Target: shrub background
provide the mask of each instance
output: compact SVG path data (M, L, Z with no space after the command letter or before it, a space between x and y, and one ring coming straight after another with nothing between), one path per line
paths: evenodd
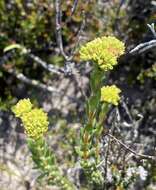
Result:
M59 161L62 168L67 172L69 168L74 167L74 163L78 160L74 148L78 142L75 136L79 131L84 113L84 103L85 99L82 93L89 94L88 82L90 66L85 63L80 63L79 55L76 51L72 60L78 69L78 75L72 76L57 75L48 72L44 69L27 55L21 55L20 50L13 50L8 53L3 51L8 45L16 43L24 46L28 49L35 55L39 57L49 64L62 67L64 66L65 60L61 54L57 42L57 37L55 19L55 3L48 0L31 1L13 0L6 1L0 0L0 61L0 129L0 161L1 179L0 183L5 190L7 182L23 189L39 188L37 183L34 180L37 174L33 172L30 160L23 157L23 152L28 155L28 151L25 145L25 138L21 127L17 124L10 111L10 107L16 103L18 99L30 97L36 105L42 106L48 113L50 121L49 142L50 146L54 148L60 159ZM148 24L155 23L156 11L155 1L146 0L146 1L139 0L119 1L110 0L109 2L93 0L87 1L79 1L73 14L71 16L71 12L74 2L73 0L62 1L62 37L65 52L70 55L78 41L80 28L85 20L83 29L80 36L80 44L99 36L108 35L114 35L124 41L128 51L140 43L154 39L153 35L146 25ZM156 143L155 140L155 114L156 110L155 69L156 59L155 50L154 48L142 54L137 54L133 56L125 56L120 59L120 63L114 72L110 73L108 83L116 83L122 89L124 97L123 102L119 107L119 111L121 118L121 125L120 131L116 132L122 140L126 140L124 134L136 132L137 136L133 145L133 134L127 139L132 142L132 147L137 150L142 149L145 153L154 155ZM23 82L10 72L10 69L15 69L18 73L22 73L29 78L54 87L64 94L46 92L39 88L36 88ZM154 189L156 174L155 163L146 163L146 169L150 172L146 181L135 184L135 188ZM131 126L126 128L122 125L125 122L129 124L133 123L138 124L135 132ZM125 114L124 108L125 102L132 118ZM113 147L115 150L115 157L121 153L120 148ZM121 160L119 157L115 166L120 167ZM142 114L143 118L141 121L138 114ZM111 113L108 122L108 127L111 120ZM142 161L133 161L138 165ZM76 50L80 47L76 45Z

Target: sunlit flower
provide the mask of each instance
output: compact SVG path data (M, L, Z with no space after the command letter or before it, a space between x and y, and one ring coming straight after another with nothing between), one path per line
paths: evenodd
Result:
M44 135L44 133L46 133L48 129L48 123L49 125L47 114L42 111L44 110L40 109L34 109L29 112L23 115L21 119L22 119L23 124L27 135L32 138L36 139Z
M24 100L20 100L12 109L16 116L16 117L20 117L21 121L22 120L26 134L31 138L36 139L42 136L47 132L48 128L48 123L49 125L47 114L41 109L33 109L32 106L33 106L30 101L29 99L22 99Z
M121 90L114 85L110 86L103 86L101 89L101 101L107 102L112 104L116 106L117 106L120 100L120 96L119 95L121 91Z
M97 63L101 69L105 71L113 69L113 66L117 64L117 58L123 54L125 50L125 46L124 45L121 41L114 37L108 36L110 37L105 37L105 36L103 37L94 39L93 41L87 43L83 46L81 47L80 52L80 56L81 60L88 61L86 60L91 60Z
M13 106L12 110L16 116L16 117L20 117L24 114L30 112L32 108L32 105L29 99L24 99L20 100L15 106Z

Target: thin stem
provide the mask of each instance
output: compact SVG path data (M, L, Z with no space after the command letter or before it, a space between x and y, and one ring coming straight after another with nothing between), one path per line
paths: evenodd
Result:
M125 144L119 140L114 136L110 134L107 134L107 136L108 136L124 147L125 149L132 153L137 157L140 157L142 159L149 159L155 161L156 161L156 157L148 155L142 154L136 152L130 148ZM104 160L102 160L97 166L97 168L101 166L101 164L102 166L105 161L106 160Z
M29 85L33 86L42 90L45 91L52 93L54 93L60 96L64 96L64 92L57 89L55 87L46 85L36 80L32 79L31 79L27 77L22 73L19 73L15 70L11 68L12 69L5 69L5 71L11 74L17 78L19 80ZM65 95L67 98L75 102L80 103L82 103L77 99L68 95Z
M156 39L152 40L148 42L142 43L136 46L136 47L129 51L129 54L133 55L138 54L144 53L145 52L155 47L156 47L156 40L154 40Z
M71 11L71 17L73 15L76 9L78 2L78 0L74 0L74 1Z
M61 0L55 0L55 7L56 15L55 19L56 29L56 33L57 43L60 50L61 55L65 58L66 61L70 60L69 59L69 58L64 51L62 36L62 29L61 25L62 19L61 2Z

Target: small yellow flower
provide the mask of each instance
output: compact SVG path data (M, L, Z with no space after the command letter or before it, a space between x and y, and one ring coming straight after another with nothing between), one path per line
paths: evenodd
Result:
M31 111L32 107L32 105L29 99L24 99L20 100L15 106L13 106L12 110L16 116L16 117L20 117L24 114Z
M101 101L107 102L112 104L116 106L117 106L119 101L120 101L120 97L119 95L121 91L121 90L114 85L110 86L103 86L101 89Z
M20 100L12 109L12 110L15 114L17 118L18 117L22 120L26 134L31 138L36 139L43 136L47 131L48 129L48 123L49 125L47 114L41 109L34 109L32 108L33 106L30 101L29 99L22 99L24 100Z
M25 114L21 117L25 130L26 134L31 138L36 139L43 136L47 131L48 129L48 123L49 125L47 114L41 109L32 109L31 111Z
M108 36L110 37L105 37L105 36L103 37L94 39L93 41L87 43L83 46L81 47L80 52L80 56L81 60L85 61L90 60L94 61L98 64L101 69L105 71L113 69L113 66L117 64L117 58L123 54L125 50L125 46L124 45L121 41L114 37Z

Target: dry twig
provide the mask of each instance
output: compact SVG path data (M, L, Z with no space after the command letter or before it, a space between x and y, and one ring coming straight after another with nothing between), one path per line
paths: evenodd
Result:
M74 1L71 11L71 17L73 15L76 9L78 2L78 0L74 0Z
M64 69L65 68L61 68L50 64L48 64L40 58L37 56L31 53L28 53L28 56L32 59L37 63L39 64L45 69L52 73L59 74L61 74L65 72Z
M73 97L66 95L64 95L64 92L57 89L57 88L47 85L44 84L36 80L32 79L30 79L23 74L21 73L19 73L15 70L11 68L12 69L7 69L6 71L14 76L21 81L29 85L33 86L42 90L48 92L56 94L60 96L64 96L73 101L74 102L80 103L81 102L77 99Z
M69 58L64 51L62 36L62 29L61 25L62 19L61 2L61 0L55 0L55 8L56 14L55 18L56 30L56 37L58 46L60 50L61 55L65 58L66 61L69 61Z
M118 143L119 144L124 148L130 152L137 157L140 157L142 159L147 159L151 160L156 161L156 157L154 156L147 155L138 153L133 150L130 148L125 144L118 139L114 136L109 133L105 135L107 135L108 136ZM97 168L98 168L103 165L104 162L105 164L105 159L101 161L97 166Z
M154 40L156 39L152 40L148 42L142 43L136 46L136 47L129 51L129 54L134 55L142 54L142 53L146 52L151 49L156 47L156 40Z
M121 145L127 150L132 153L137 157L139 157L143 159L148 159L155 160L156 162L156 157L148 155L142 154L136 152L130 148L125 144L118 139L114 136L110 134L107 134L107 135Z

